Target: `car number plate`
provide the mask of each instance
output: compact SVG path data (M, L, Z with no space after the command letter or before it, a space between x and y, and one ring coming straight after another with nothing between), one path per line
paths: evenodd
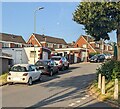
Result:
M14 81L19 81L21 79L19 78L13 78Z

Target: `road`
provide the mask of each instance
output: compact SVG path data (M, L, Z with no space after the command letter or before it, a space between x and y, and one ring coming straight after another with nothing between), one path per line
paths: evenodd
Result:
M32 86L28 86L24 84L20 84L8 85L2 87L2 103L3 107L108 107L108 104L106 104L102 102L100 102L93 98L92 95L88 95L87 91L87 87L90 83L91 81L95 79L96 75L95 74L96 68L97 68L99 64L93 63L83 63L85 64L80 63L79 64L75 64L71 65L69 70L67 70L63 71L58 74L57 74L52 77L46 76L48 75L43 75L43 79L42 82L35 82Z

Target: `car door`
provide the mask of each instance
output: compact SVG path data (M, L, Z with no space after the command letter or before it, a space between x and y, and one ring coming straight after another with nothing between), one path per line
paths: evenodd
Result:
M39 78L40 74L39 70L38 72L35 65L31 65L32 69L33 73L32 71L34 79L35 80L37 80Z
M30 77L32 77L33 82L34 81L36 76L35 69L33 65L30 65L29 67L29 71Z
M67 66L68 66L67 60L64 56L64 65Z
M58 66L56 65L58 65L55 61L54 64L54 68L56 73L58 70Z
M52 71L55 72L54 61L50 61L50 66Z

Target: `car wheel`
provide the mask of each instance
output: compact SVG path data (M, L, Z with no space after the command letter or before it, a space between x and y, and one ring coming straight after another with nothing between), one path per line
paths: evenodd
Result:
M51 69L50 74L50 76L53 76L53 71Z
M68 63L67 69L69 69L69 65Z
M32 78L30 77L27 84L30 85L32 85Z
M9 82L8 85L13 85L13 82Z
M55 72L58 73L59 73L59 69Z
M100 61L98 58L97 62L99 63Z
M65 69L64 64L62 67L62 71L66 70Z
M42 81L42 79L41 75L40 75L38 80L41 81Z

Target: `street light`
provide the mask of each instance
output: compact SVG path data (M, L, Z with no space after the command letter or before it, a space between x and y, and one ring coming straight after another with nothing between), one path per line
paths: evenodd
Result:
M39 10L41 10L45 8L43 7L38 7L34 12L34 36L36 32L36 12ZM34 39L34 65L35 63L35 53L36 55L35 50L35 36Z

